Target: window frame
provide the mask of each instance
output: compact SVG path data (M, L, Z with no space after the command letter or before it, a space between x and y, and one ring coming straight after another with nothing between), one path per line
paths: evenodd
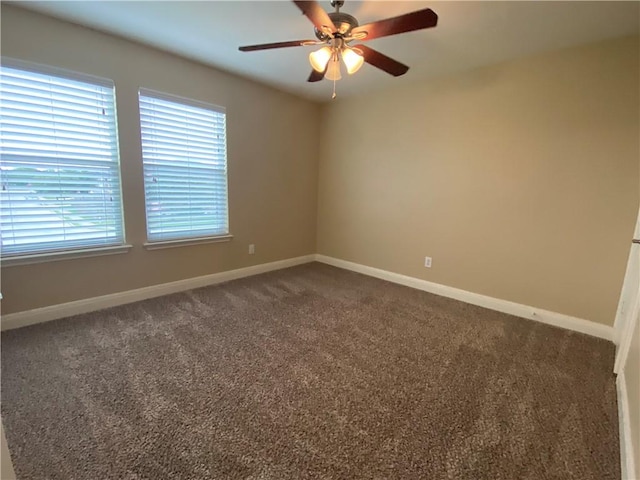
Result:
M130 251L132 247L127 241L125 219L119 134L116 85L112 79L49 65L32 62L6 56L0 56L0 66L35 74L46 75L58 78L107 88L112 90L113 100L113 136L112 140L115 147L115 163L117 175L112 178L117 178L119 193L119 202L118 215L114 218L119 221L119 229L121 234L115 243L97 244L79 244L67 247L57 247L27 252L18 252L6 255L4 251L0 251L0 261L3 267L69 259L126 253Z
M229 242L233 237L230 226L229 205L229 170L227 136L227 116L226 107L194 99L142 87L138 88L138 112L140 124L141 154L143 173L143 185L145 205L145 223L146 241L143 245L145 249L152 250L211 243ZM143 136L141 100L143 96L177 104L215 112L224 116L224 164L225 176L224 195L226 200L225 204L226 232L213 235L207 235L187 236L176 238L158 239L154 240L149 238L149 222L147 206L149 200L146 193L146 177L144 173L145 166Z

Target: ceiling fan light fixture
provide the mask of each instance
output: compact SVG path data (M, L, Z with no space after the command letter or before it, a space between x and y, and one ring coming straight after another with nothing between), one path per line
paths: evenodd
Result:
M364 62L363 56L359 54L352 48L347 47L343 49L343 50L341 55L346 67L348 75L350 75L356 72L360 69Z
M328 64L332 57L332 50L329 46L324 46L318 50L310 53L309 58L310 63L313 69L318 72L324 72Z
M329 63L327 69L325 76L326 79L332 81L339 80L341 79L340 64L340 60L338 56L334 56Z
M365 62L395 77L406 74L409 67L373 49L361 44L348 46L354 40L364 41L436 27L439 17L433 10L426 8L394 17L376 21L361 26L355 17L340 11L345 0L332 0L331 5L335 8L335 12L326 12L317 0L292 1L314 26L316 40L298 40L243 46L239 47L240 51L246 52L280 48L316 45L325 45L308 55L312 69L311 74L307 77L307 82L318 82L326 78L334 83L334 92L332 98L335 98L335 81L341 79L340 63L344 62L347 73L351 75L357 72Z

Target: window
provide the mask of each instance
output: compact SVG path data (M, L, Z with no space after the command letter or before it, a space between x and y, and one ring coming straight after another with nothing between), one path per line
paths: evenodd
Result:
M2 256L6 258L124 245L124 237L115 106L115 89L112 81L3 58L0 70L0 217Z
M228 234L227 167L226 155L225 112L223 108L199 102L141 89L139 94L147 224L147 238L150 243L194 239L214 239Z

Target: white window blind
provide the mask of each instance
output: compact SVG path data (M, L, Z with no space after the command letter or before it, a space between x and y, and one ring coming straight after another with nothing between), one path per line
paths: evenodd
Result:
M0 211L2 256L6 257L119 245L124 243L114 87L111 81L3 58L0 68Z
M227 164L226 155L226 121L224 108L142 89L139 93L148 241L153 242L212 237L228 234Z

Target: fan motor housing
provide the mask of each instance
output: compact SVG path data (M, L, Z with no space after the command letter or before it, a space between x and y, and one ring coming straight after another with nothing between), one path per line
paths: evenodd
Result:
M335 36L344 37L348 36L353 29L359 26L357 19L351 15L341 12L331 12L327 14L331 19L337 31ZM326 41L330 39L328 35L316 28L315 31L315 35L319 40Z

